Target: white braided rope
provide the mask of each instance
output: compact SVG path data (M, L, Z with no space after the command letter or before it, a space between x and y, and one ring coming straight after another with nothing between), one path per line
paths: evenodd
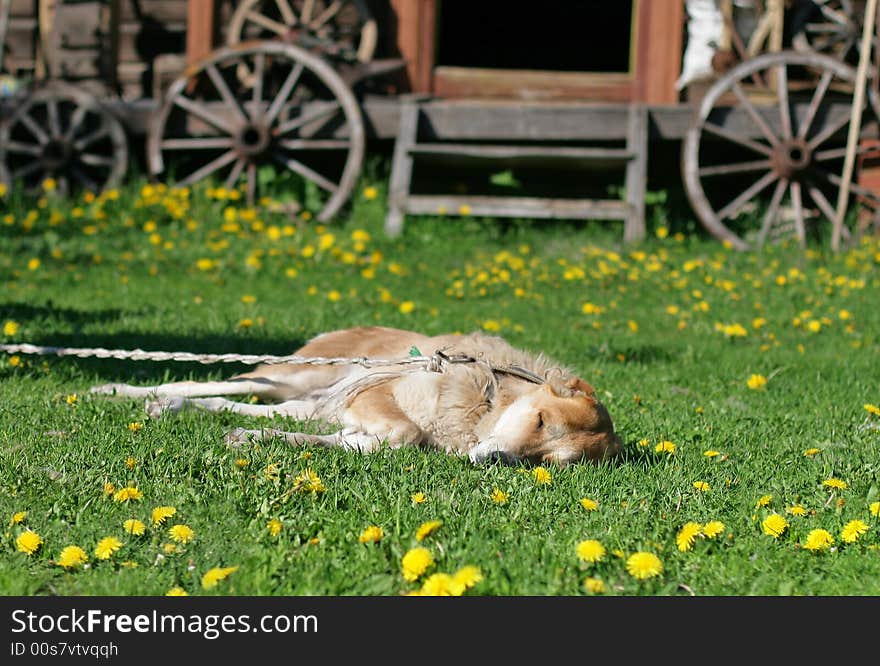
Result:
M349 358L343 357L304 357L296 355L278 356L266 355L216 354L198 354L187 352L145 351L140 349L128 350L111 350L103 348L79 348L40 346L29 344L0 344L0 351L12 354L27 354L65 356L108 359L195 362L204 364L225 363L239 363L251 365L262 364L354 365L359 365L366 368L382 366L396 366L412 364L422 364L428 371L440 372L444 362L464 362L474 360L467 357L450 357L440 352L430 356L416 355L400 359L378 359L362 357Z

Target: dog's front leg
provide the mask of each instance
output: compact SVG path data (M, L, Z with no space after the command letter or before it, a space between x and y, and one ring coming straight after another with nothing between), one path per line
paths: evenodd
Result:
M234 413L252 416L260 416L270 418L285 416L302 421L307 421L313 418L317 403L305 400L292 400L276 404L263 405L237 402L220 397L194 398L189 398L181 396L167 396L152 400L147 400L145 407L147 414L152 418L158 418L165 414L178 412L192 408L199 408L212 412L228 411Z

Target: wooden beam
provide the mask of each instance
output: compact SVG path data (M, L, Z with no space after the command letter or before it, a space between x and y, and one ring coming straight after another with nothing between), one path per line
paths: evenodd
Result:
M409 87L411 92L428 93L432 92L432 78L434 65L437 6L437 0L390 0L391 8L395 16L396 30L396 45L397 49L406 62L406 70Z
M654 105L676 104L679 100L675 84L681 70L684 28L685 24L684 7L682 0L634 0L633 10L635 18L632 38L635 45L635 100Z
M188 64L191 64L207 56L214 48L217 24L216 17L216 9L214 0L188 0L187 21L187 35L186 44Z

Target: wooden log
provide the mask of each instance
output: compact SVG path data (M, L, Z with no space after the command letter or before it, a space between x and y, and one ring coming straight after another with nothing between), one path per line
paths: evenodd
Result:
M426 195L410 195L407 199L406 206L407 212L413 214L517 217L543 219L625 219L629 214L629 207L624 201L579 199L484 196Z

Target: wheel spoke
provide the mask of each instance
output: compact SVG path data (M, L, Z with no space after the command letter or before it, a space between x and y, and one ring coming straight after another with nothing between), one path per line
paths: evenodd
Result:
M7 141L5 147L8 152L17 153L23 153L33 155L39 155L41 152L40 148L37 146L16 141Z
M851 192L863 197L880 205L880 196L874 191L852 182L849 186ZM811 169L811 173L828 182L838 187L842 186L842 178L836 174L824 170L814 166Z
M83 106L77 106L71 116L70 124L64 134L64 140L69 141L74 137L77 131L84 121L88 110Z
M302 74L304 67L301 63L297 63L290 71L278 93L269 108L266 114L266 123L270 125L272 124L289 98L293 90Z
M254 59L255 67L253 75L254 81L253 94L252 99L254 108L253 111L253 116L256 116L262 100L264 76L265 76L265 53L261 52L257 52Z
M62 134L59 114L58 101L55 97L49 96L46 101L48 124L50 135L54 138L60 138Z
M48 136L34 119L25 111L18 118L22 123L32 134L38 141L42 145L46 144L49 140Z
M791 196L794 209L795 220L794 221L796 233L799 242L802 247L806 245L806 232L804 216L804 210L800 183L797 181L792 181L791 186Z
M41 165L39 161L34 161L12 172L11 177L13 181L16 181L23 178L40 169Z
M784 63L777 66L777 94L779 102L779 106L781 122L782 137L789 140L792 136L792 127L791 114L789 105L788 82L787 67Z
M242 121L247 122L248 118L246 113L242 108L238 100L232 93L226 82L214 63L210 63L205 69L214 86L221 96L228 107L234 109L237 113Z
M289 158L277 151L272 150L271 157L277 161L288 169L313 182L325 190L334 193L338 190L338 186L319 173L295 159Z
M805 140L819 107L819 106L827 91L834 73L827 69L823 74L817 87L812 97L805 117L798 131L798 139Z
M742 146L749 148L754 151L765 155L769 157L772 153L771 148L747 137L742 136L713 123L706 121L703 125L703 129L710 133Z
M253 206L256 199L257 183L257 166L255 162L250 162L247 166L247 188L246 199L249 206Z
M161 148L171 150L192 150L207 149L230 148L233 144L232 138L228 137L210 137L200 138L179 138L162 140L160 144Z
M114 158L90 153L81 153L79 156L79 160L83 163L92 166L113 166L115 162Z
M288 27L255 11L251 11L246 14L246 18L250 21L274 33L280 37L284 37L288 32Z
M313 30L317 30L325 24L334 16L338 13L343 4L342 0L334 0L322 14L309 23L309 25Z
M817 185L812 181L808 180L807 191L812 199L816 204L828 220L829 222L833 222L836 216L834 208Z
M745 204L778 178L777 174L771 171L766 174L717 212L718 219L734 218Z
M808 145L811 150L815 150L820 145L829 138L838 132L850 122L851 116L849 111L841 114L841 117L829 124L820 132L809 141Z
M74 150L83 151L86 147L99 140L109 135L109 129L102 126L93 132L80 138L73 143Z
M295 26L297 23L297 18L291 7L286 0L275 0L275 3L279 11L284 22L288 26Z
M181 95L177 95L173 100L173 103L218 129L231 135L234 131L232 127L228 124L226 120L218 116L206 108L201 104Z
M234 151L230 150L193 172L177 184L180 186L189 186L203 179L215 171L225 166L236 159L237 155Z
M775 147L778 143L778 139L755 107L749 99L738 82L734 81L731 89L743 107L764 135L767 140Z
M314 9L314 0L304 0L303 7L300 14L300 19L303 24L307 25L311 22Z
M728 175L732 174L771 169L773 164L768 160L758 160L756 161L744 162L733 164L702 167L698 169L698 175L703 176Z
M764 215L757 243L759 247L764 245L778 213L782 198L788 185L788 180L782 177L778 182L775 188L769 205Z
M238 159L233 165L224 183L225 189L233 189L238 181L243 169L245 165L245 159Z
M347 149L350 145L348 141L342 140L324 140L292 139L278 141L278 144L286 149L294 151L299 150L340 150ZM769 162L764 163L769 167Z
M841 147L839 148L829 149L817 152L813 154L813 161L820 162L843 158L847 152L847 147ZM856 150L855 155L858 156L878 150L876 147L867 145L861 145Z
M323 106L313 111L291 119L279 125L277 131L277 135L283 135L293 130L315 121L325 116L335 114L341 107L340 102L335 102L327 106Z

